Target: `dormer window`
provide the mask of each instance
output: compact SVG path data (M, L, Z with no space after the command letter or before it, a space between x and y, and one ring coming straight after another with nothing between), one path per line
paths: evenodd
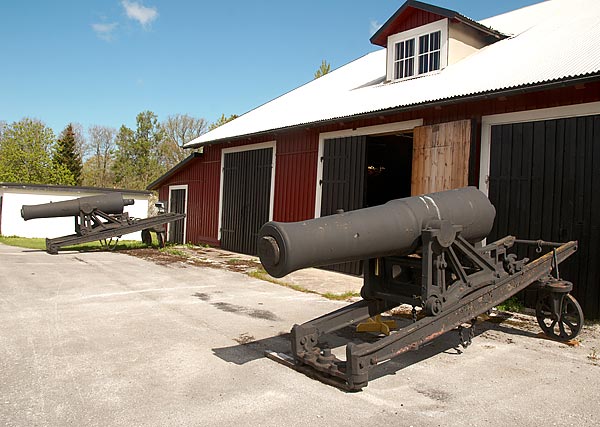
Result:
M400 80L437 71L445 67L447 63L448 29L448 20L444 19L406 31L392 35L388 37L388 80Z
M414 47L415 43L415 39L408 39L395 43L394 48L394 79L401 79L406 77L410 77L414 75L415 51Z
M440 59L441 55L441 31L436 31L419 37L419 57L418 74L422 74L434 71L439 70L441 65Z

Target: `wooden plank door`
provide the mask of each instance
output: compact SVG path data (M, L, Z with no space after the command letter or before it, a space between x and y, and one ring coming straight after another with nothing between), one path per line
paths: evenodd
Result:
M411 189L412 196L468 186L469 159L471 140L471 120L466 120L458 121L427 126L415 127L414 132Z
M177 213L186 213L185 211L186 189L172 189L170 192L169 211ZM184 243L185 235L184 237L185 218L171 222L169 225L168 241L171 243L182 244Z
M273 165L273 148L264 148L228 153L224 155L223 176L223 192L221 238L221 248L245 254L256 255L258 234L261 227L270 219L271 181Z
M321 217L334 214L340 209L346 212L365 207L365 201L366 147L366 137L361 135L356 137L348 137L328 139L324 141L323 164L323 177L321 183L322 188ZM323 267L330 270L356 275L362 274L362 262L357 261Z
M562 242L576 239L579 243L577 253L560 265L560 275L574 284L574 295L580 303L586 316L597 318L600 314L600 196L600 115L498 125L491 127L489 198L496 208L496 220L489 237L491 241L511 234L523 239L556 241ZM526 256L533 260L539 256L533 247L524 247L517 245L515 249L520 257ZM536 300L527 298L525 302L532 306Z

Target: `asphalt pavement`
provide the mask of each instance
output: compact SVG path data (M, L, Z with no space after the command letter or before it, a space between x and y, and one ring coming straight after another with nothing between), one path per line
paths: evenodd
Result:
M498 325L487 321L478 326L474 343L461 354L456 351L457 333L448 333L419 351L408 353L379 367L363 392L347 393L312 379L265 357L265 350L290 351L286 335L293 326L348 304L344 301L334 301L222 269L193 266L182 263L162 265L120 253L99 252L54 254L0 245L0 425L11 426L347 426L541 426L600 426L600 330L596 324L583 329L579 346L572 347L538 337L536 324L522 315Z

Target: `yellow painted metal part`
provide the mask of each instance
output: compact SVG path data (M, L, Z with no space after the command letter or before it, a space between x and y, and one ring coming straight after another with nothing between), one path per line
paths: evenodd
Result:
M375 332L382 333L389 336L391 329L395 329L397 326L395 320L382 320L381 315L377 315L370 318L365 322L358 324L356 328L356 332Z

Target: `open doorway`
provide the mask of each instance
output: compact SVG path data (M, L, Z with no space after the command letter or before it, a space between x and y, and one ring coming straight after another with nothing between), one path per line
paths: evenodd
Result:
M169 186L169 212L182 213L187 213L187 196L188 186L186 185ZM186 218L185 218L171 222L168 226L167 241L171 243L182 244L186 242Z
M354 210L383 204L391 200L411 196L413 136L412 130L401 133L375 136L359 136L325 139L322 160L323 164L321 208L321 217L331 215L342 210L346 212ZM325 267L327 269L357 275L362 274L362 262L356 261Z
M391 200L411 196L411 181L413 138L412 131L398 135L374 136L367 137L366 151L365 201L364 207L377 206Z

